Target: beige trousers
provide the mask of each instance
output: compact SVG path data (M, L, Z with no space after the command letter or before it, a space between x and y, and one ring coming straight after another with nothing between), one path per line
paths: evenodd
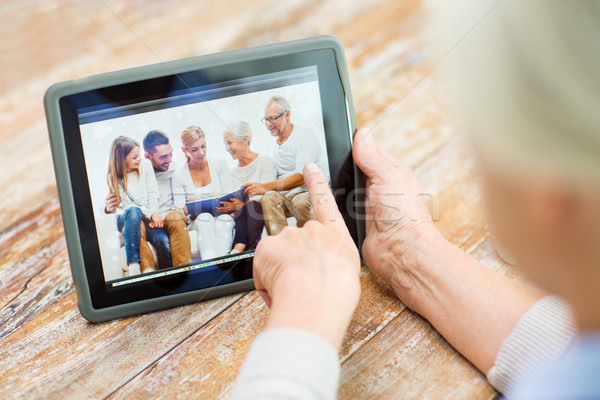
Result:
M172 265L177 266L191 263L191 244L189 234L186 228L186 220L183 214L178 211L171 211L166 215L163 227L168 234L171 249ZM142 220L141 225L140 256L140 270L142 273L152 271L157 269L155 264L154 255L146 239L146 230L144 222ZM121 233L121 240L123 240L123 233Z
M275 191L269 191L262 196L261 201L261 205L263 210L263 214L267 231L271 235L277 235L287 224L286 218L292 216L296 218L298 227L302 227L307 221L313 218L313 211L310 196L308 192L301 192L286 196L279 192Z
M168 235L170 244L172 260L172 264L174 267L191 263L191 246L190 237L186 227L186 219L182 212L178 211L171 211L165 216L164 223L164 228Z

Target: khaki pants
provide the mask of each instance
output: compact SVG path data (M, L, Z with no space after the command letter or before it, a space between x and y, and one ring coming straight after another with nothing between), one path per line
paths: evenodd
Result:
M275 235L279 233L283 227L287 226L287 222L286 218L292 216L296 218L298 227L302 227L307 221L313 218L313 211L309 193L305 192L296 193L285 197L282 193L275 191L269 191L262 196L261 201L266 229L270 235Z
M184 215L178 211L171 211L166 215L163 227L169 236L169 241L171 249L171 253L173 266L185 265L191 263L191 244L189 234L186 228L186 221ZM141 223L140 258L140 270L142 273L152 271L157 269L155 263L154 256L146 238L146 231L144 222Z
M170 244L172 261L173 266L178 266L191 263L191 246L190 237L186 227L186 220L183 214L179 211L171 211L165 216L164 223L164 228L168 235Z

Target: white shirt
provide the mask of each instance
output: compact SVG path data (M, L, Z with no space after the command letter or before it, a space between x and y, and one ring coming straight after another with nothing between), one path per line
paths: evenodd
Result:
M182 209L186 202L201 200L207 198L216 197L222 194L230 192L236 189L231 172L225 161L221 159L217 159L207 158L211 180L210 187L206 188L207 184L199 192L195 185L187 163L175 172L173 176L173 187L174 207Z
M121 184L119 184L119 192L121 200L117 210L117 214L121 214L125 210L133 206L140 207L145 217L149 219L153 213L158 211L159 206L158 191L154 170L150 161L143 158L137 171L127 173L127 187L125 193Z
M235 187L240 187L249 182L265 183L273 181L277 179L277 172L274 161L272 158L267 155L259 154L256 159L247 165L242 167L237 166L232 169L233 180ZM251 200L260 201L262 195L252 196Z
M281 146L275 142L272 152L277 171L277 179L285 178L298 173L302 174L304 166L310 162L315 162L329 182L330 180L328 163L324 152L321 147L319 139L315 133L308 129L294 125L293 131L285 142ZM296 188L282 192L286 196L291 194L308 191L304 184Z
M159 213L164 219L168 212L175 210L182 211L174 206L173 185L173 176L177 168L176 163L171 163L168 170L166 171L155 172L155 176L158 188L159 202Z

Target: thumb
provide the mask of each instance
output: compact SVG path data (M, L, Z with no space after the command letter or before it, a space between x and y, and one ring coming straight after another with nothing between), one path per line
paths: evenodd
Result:
M361 128L356 132L353 144L352 152L354 161L364 174L369 178L380 177L390 171L390 167L386 159L381 157L379 147L375 142L370 130L366 128Z

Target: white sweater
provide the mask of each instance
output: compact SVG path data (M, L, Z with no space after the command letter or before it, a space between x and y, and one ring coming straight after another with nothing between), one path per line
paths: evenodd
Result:
M124 193L123 186L119 183L119 193L121 201L116 211L119 214L123 213L126 209L135 206L140 207L145 217L150 219L153 213L157 212L159 207L158 190L157 184L153 168L151 163L148 159L143 159L140 164L139 169L139 175L136 171L127 173L127 189Z
M159 197L159 213L164 219L169 211L181 211L181 209L176 208L174 204L174 191L173 176L177 168L176 164L172 163L167 171L155 172L155 177L157 182Z
M192 177L187 163L184 165L173 174L173 196L174 206L179 209L182 209L186 202L201 200L204 198L216 197L222 194L232 191L236 189L231 172L225 161L220 159L207 158L211 180L210 189L204 196L198 195L197 190Z
M233 182L235 187L240 187L244 184L250 182L265 183L277 180L277 172L274 161L271 157L263 154L259 154L256 159L249 164L243 167L236 166L232 170ZM252 196L252 200L259 201L262 195Z

